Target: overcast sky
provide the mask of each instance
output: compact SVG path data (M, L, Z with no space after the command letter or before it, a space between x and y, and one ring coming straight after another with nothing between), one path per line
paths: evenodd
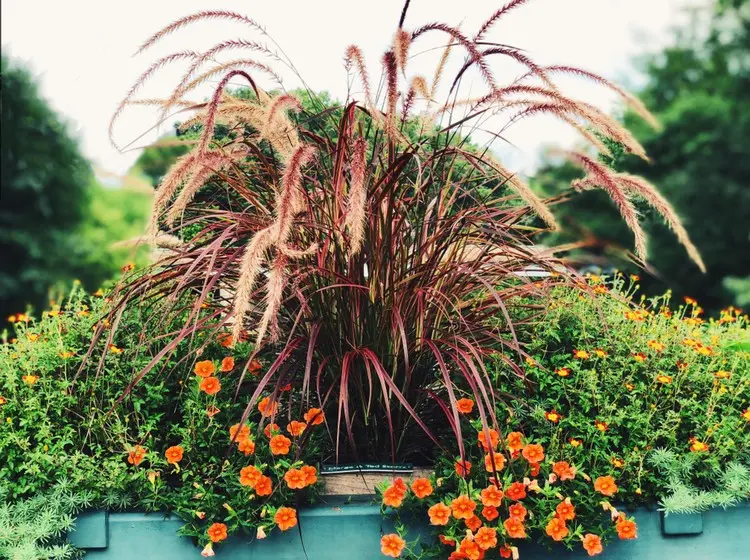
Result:
M67 118L81 140L85 154L101 168L122 174L137 156L136 150L120 154L107 141L107 125L114 108L137 76L160 55L179 50L205 48L229 38L259 39L244 27L220 22L205 23L175 34L160 48L133 58L137 46L155 30L177 18L202 9L230 9L249 16L262 24L287 53L311 88L330 91L335 98L346 95L346 75L342 62L345 46L356 42L364 51L373 75L377 75L378 63L394 32L403 0L283 0L260 2L247 0L129 0L121 2L85 0L1 0L3 51L28 63L40 80L42 94ZM497 25L488 39L524 48L538 63L578 65L630 86L639 83L633 60L636 56L659 49L671 40L669 29L682 19L680 8L687 0L531 0ZM471 32L506 0L412 0L406 23L408 29L436 20L453 24ZM574 136L549 120L522 123L506 133L514 147L505 155L519 171L529 170L542 144L570 143ZM119 144L128 143L154 125L154 113L134 110L126 114L115 131ZM569 85L565 93L581 96L611 110L615 99L598 88L578 81ZM165 97L175 84L176 74L168 72L152 81L143 95ZM291 89L299 84L285 75L284 85Z

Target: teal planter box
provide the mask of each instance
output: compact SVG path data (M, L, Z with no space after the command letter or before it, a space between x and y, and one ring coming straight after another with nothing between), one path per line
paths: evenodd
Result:
M300 526L284 533L275 531L266 539L258 541L249 536L236 536L216 547L216 558L230 560L383 560L379 545L380 536L393 530L387 520L382 518L378 506L356 504L314 506L299 513ZM750 558L750 503L725 510L712 510L696 516L671 515L664 517L657 511L637 510L634 515L638 524L638 539L631 541L613 541L598 558L605 560L668 560L686 558L702 558L713 560L745 560ZM86 558L106 560L179 560L187 558L199 558L200 549L189 539L176 534L182 523L179 519L167 519L157 514L89 512L79 518L76 530L68 536L74 545L86 550ZM560 547L549 549L537 544L529 543L520 547L520 560L582 560L590 557L581 549L570 552Z

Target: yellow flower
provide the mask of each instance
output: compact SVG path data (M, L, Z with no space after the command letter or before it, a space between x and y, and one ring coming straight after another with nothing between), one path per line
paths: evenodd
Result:
M594 350L595 355L600 358L603 358L607 357L607 352L602 349L598 349Z
M38 381L39 377L34 375L27 374L22 377L22 381L26 384L30 386L32 386Z
M102 297L104 294L103 290L100 287L93 295L97 297Z
M646 355L640 352L633 354L633 359L638 362L641 363L645 361L647 357Z
M630 276L630 280L633 282L637 282L641 279L640 278L639 276L635 274L631 274Z
M707 346L700 344L693 349L700 354L705 356L709 356L713 354L712 348L709 346Z
M597 294L602 295L607 293L608 292L607 288L603 285L600 284L595 287L593 291Z
M54 309L56 310L50 310L47 314L51 317L56 317L60 315L61 313L62 312L58 309Z
M63 359L68 359L74 356L74 353L70 351L64 351L60 353L60 357Z
M578 359L587 359L589 358L589 354L587 351L583 350L574 350L573 356Z
M123 349L119 348L113 344L110 344L109 347L109 351L114 354L119 354L123 352Z
M656 377L656 381L659 383L664 384L671 384L672 382L672 377L667 375L661 374Z
M655 340L649 340L647 344L649 348L650 348L658 352L662 352L665 348L664 344Z
M634 384L627 382L625 384L625 388L629 391L630 391L634 390L635 386Z
M582 441L578 439L572 438L570 438L569 441L570 445L576 448L580 446L582 443Z
M603 432L607 431L609 427L607 422L597 420L595 423L596 428L600 431Z
M526 364L530 366L536 366L536 361L529 357L526 357L525 360Z
M700 441L695 438L691 438L690 441L691 445L690 446L690 452L705 452L709 451L709 446L705 443Z
M614 467L616 468L620 468L620 469L624 467L625 463L622 459L614 457L612 457L611 461Z
M747 421L750 422L750 408L744 411L741 416Z
M601 282L602 279L601 276L593 274L589 274L589 279L592 284L596 284Z
M731 373L729 371L723 370L718 370L718 371L714 373L714 377L718 379L728 379L731 377Z
M29 341L34 342L35 342L39 339L39 335L37 334L32 334L34 333L28 335L28 337Z
M568 377L572 371L568 368L562 367L564 368L559 368L555 370L555 373L561 377Z
M561 415L559 413L554 410L553 410L549 412L545 412L545 418L549 421L553 423L557 423L561 419Z
M686 296L685 295L684 300L687 305L697 305L697 301L693 298Z

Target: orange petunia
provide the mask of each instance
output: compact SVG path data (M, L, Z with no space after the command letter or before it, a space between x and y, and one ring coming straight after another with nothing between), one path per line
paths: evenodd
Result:
M531 470L530 473L530 477L534 477L538 476L541 467L540 463L530 463Z
M227 537L227 526L223 523L213 523L207 530L207 535L212 542L216 543L225 540Z
M546 534L551 537L555 541L560 541L568 535L569 531L565 523L565 521L557 517L553 517L548 523L546 527Z
M231 426L229 430L230 441L241 441L249 438L250 434L250 427L244 423L241 427L239 423Z
M560 368L557 368L555 371L556 374L561 377L569 377L571 373L571 369L564 367Z
M428 508L428 517L429 515L431 525L442 526L447 525L450 519L451 509L446 505L442 503L438 503Z
M438 535L439 541L444 545L452 547L455 547L456 543L454 540L448 538L441 534L442 535Z
M511 538L526 538L526 534L524 525L522 521L513 517L509 517L503 524L506 530L507 535Z
M270 447L272 454L277 455L285 455L289 453L290 446L292 440L280 434L272 437L270 441Z
M414 494L417 498L422 499L432 494L433 492L433 488L428 478L416 478L412 483L411 488Z
M239 478L240 484L244 486L248 486L252 488L256 487L263 477L262 473L257 467L253 466L246 466L241 469Z
M457 519L469 519L474 513L477 504L466 495L461 495L453 500L450 505L453 516Z
M235 364L234 358L230 356L223 358L221 363L220 370L222 372L229 372L234 368Z
M317 482L317 471L315 467L307 465L303 465L300 469L305 477L305 482L306 486L312 485Z
M603 547L599 536L589 533L583 537L582 542L584 548L587 552L589 556L594 556L599 554L603 551Z
M253 359L248 365L248 370L250 374L255 375L261 370L262 366L259 360L255 359Z
M569 464L568 462L564 461L559 461L553 464L553 471L560 481L571 480L575 478L576 473L576 469Z
M296 437L302 435L307 426L307 424L303 422L295 421L291 421L287 426L287 430L291 435Z
M324 423L324 418L322 410L318 408L311 408L304 414L304 418L305 422L309 425L318 425Z
M473 532L480 528L482 526L482 522L480 518L475 514L470 517L470 518L465 520L465 524L467 528Z
M448 560L481 560L484 556L484 551L468 536L464 538L459 546L459 550L451 554Z
M522 454L525 459L531 463L540 463L544 458L544 451L542 446L538 444L528 444L523 448Z
M504 495L510 499L514 501L520 501L526 497L526 489L525 485L521 482L514 482L505 490Z
M496 529L487 527L481 527L474 536L474 542L483 550L488 550L497 546L498 541L497 538L497 533Z
M405 496L408 491L408 487L404 481L401 477L396 477L393 482L393 486L403 493Z
M487 452L491 446L493 450L497 448L500 439L499 435L497 431L491 428L487 430L490 439L488 443L487 438L484 429L478 433L478 441L480 446Z
M383 504L390 507L397 508L401 506L403 501L405 497L405 491L395 485L390 485L383 493Z
M215 367L212 361L208 360L196 362L194 369L194 373L200 377L204 378L211 377L215 372Z
M210 418L212 418L220 412L219 408L213 405L211 405L207 407L206 411L206 415Z
M216 394L221 389L221 385L219 380L215 377L207 377L200 380L199 389L209 395Z
M269 417L277 413L278 409L278 403L270 399L270 397L266 396L260 401L258 405L258 409L263 417Z
M176 464L183 459L183 448L178 445L169 447L165 452L165 456L169 464Z
M487 472L499 472L504 468L505 464L505 459L503 455L497 452L491 455L487 454L485 457L485 468Z
M401 554L406 545L405 541L396 534L389 534L383 536L380 541L382 554L389 557L398 558Z
M506 439L508 449L514 452L520 451L524 447L523 440L523 434L519 432L514 432L509 433Z
M255 484L255 491L258 496L266 496L271 495L272 491L272 482L270 478L262 474L259 481Z
M280 427L275 423L269 423L271 424L267 424L264 428L264 433L269 439L274 435L280 432Z
M512 553L513 553L512 549L508 546L504 545L499 549L499 553L501 557L506 559L512 557Z
M553 409L552 411L546 412L544 413L547 420L553 423L555 423L559 422L562 417L557 411Z
M468 414L472 412L474 405L474 400L467 398L461 398L456 402L456 406L459 413Z
M482 503L485 506L489 506L500 507L503 496L503 492L495 485L491 485L486 488L482 490L480 494Z
M492 521L498 517L499 513L497 507L493 506L485 506L481 512L483 517L488 521Z
M290 489L301 489L305 488L307 478L301 470L297 469L290 469L284 474L284 479Z
M455 471L459 476L464 477L468 476L471 470L472 464L468 461L457 461L455 465Z
M628 540L637 538L637 527L636 523L632 520L628 519L621 513L616 523L616 528L618 536L621 540Z
M576 515L574 506L571 502L570 498L567 498L557 505L556 510L556 514L560 519L565 520L571 520L575 519Z
M527 513L526 508L520 503L515 503L508 508L509 516L523 521L525 520Z
M247 438L240 441L238 445L238 450L244 454L245 456L249 456L255 452L255 443L251 438Z
M127 461L129 464L137 466L142 462L145 457L147 451L143 446L137 445L132 449L128 453Z
M224 333L219 335L217 339L220 345L226 348L228 348L232 346L233 342L232 336L227 333Z
M297 520L296 511L294 508L286 507L280 507L277 511L274 517L274 521L281 531L285 531L297 525Z
M606 496L612 496L619 490L613 477L609 476L602 476L597 478L594 484L595 490Z

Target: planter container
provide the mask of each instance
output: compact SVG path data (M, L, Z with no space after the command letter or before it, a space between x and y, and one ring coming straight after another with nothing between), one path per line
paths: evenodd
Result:
M380 536L393 530L388 521L382 518L378 507L364 503L332 503L308 508L299 512L299 526L284 533L275 530L267 539L258 541L249 536L236 536L216 547L217 559L230 560L384 560L379 548ZM750 558L750 503L725 510L711 510L702 514L664 516L657 511L639 510L634 513L638 526L638 539L631 541L613 541L598 558L605 560L668 560L684 558L702 558L714 560L745 560ZM199 558L200 551L189 538L179 537L176 532L182 525L181 520L156 514L89 512L79 518L70 539L73 544L86 550L88 558L106 560L181 560L187 558ZM571 553L560 546L550 549L531 543L520 547L520 560L579 559L590 558L581 547Z

